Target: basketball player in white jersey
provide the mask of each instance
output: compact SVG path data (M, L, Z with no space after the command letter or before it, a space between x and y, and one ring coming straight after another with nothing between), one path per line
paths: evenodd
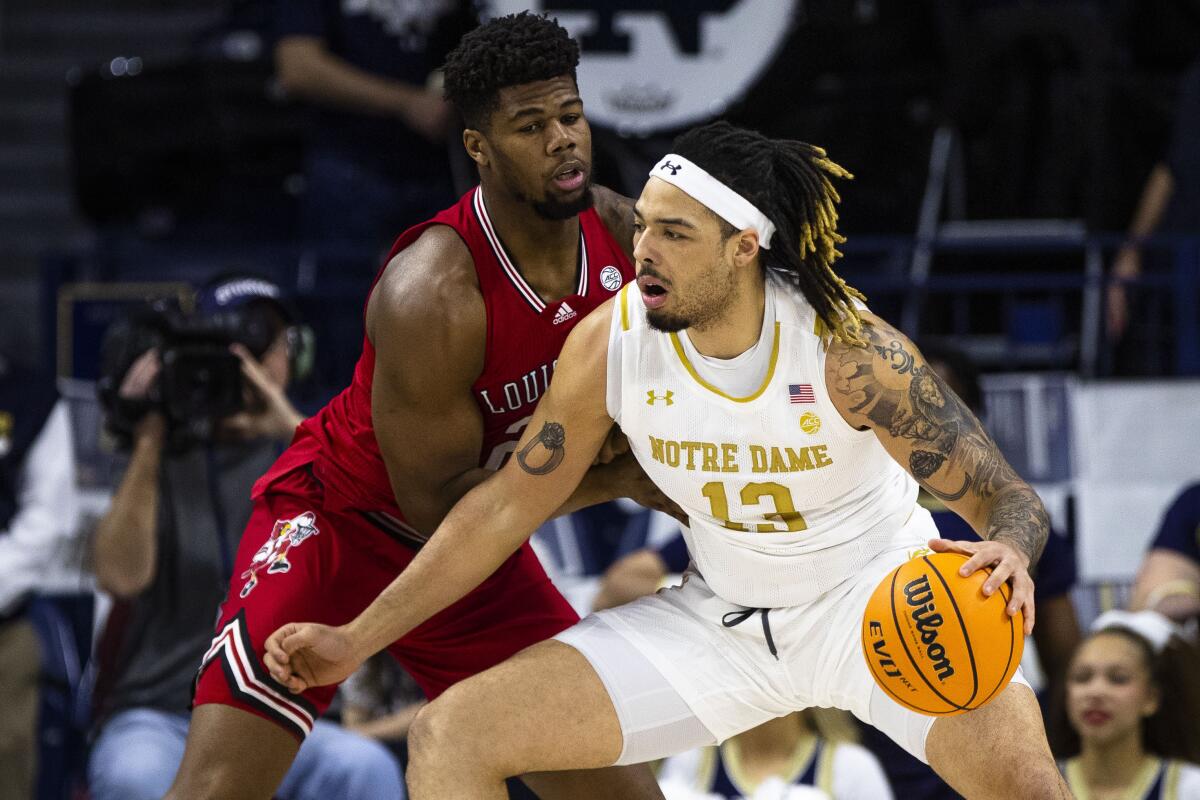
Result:
M366 658L456 600L489 575L573 491L616 421L648 475L691 518L687 539L693 561L682 585L585 619L575 627L455 686L423 711L410 733L409 788L415 800L504 797L505 776L643 762L719 741L794 710L815 706L844 708L883 730L969 798L1069 798L1054 764L1033 693L1019 676L985 707L953 717L929 718L898 705L873 683L860 646L860 623L868 597L882 577L924 546L967 553L966 574L990 566L985 594L1011 582L1010 615L1023 610L1027 633L1035 622L1030 572L1048 533L1048 516L1032 489L1013 472L979 424L904 336L869 311L831 269L838 242L833 177L849 177L818 148L717 123L688 132L653 170L636 206L635 251L638 281L581 323L566 342L552 383L511 462L460 500L416 559L359 617L343 627L289 624L269 638L266 661L274 676L294 691L341 680ZM916 504L918 481L969 521L985 542L938 541L930 515Z

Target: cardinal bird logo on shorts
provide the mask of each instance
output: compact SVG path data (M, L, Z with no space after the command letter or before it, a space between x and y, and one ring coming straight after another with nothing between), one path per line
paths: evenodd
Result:
M315 513L306 511L292 520L277 520L267 541L253 556L250 568L243 572L241 577L247 579L240 592L240 597L245 598L258 584L258 574L265 566L267 574L286 573L292 568L287 558L288 550L320 532L315 524Z

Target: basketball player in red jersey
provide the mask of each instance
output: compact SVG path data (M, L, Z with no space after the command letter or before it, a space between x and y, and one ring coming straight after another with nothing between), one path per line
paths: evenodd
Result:
M352 385L298 429L292 445L254 488L254 512L245 532L215 637L200 669L186 753L169 798L268 798L276 790L304 737L334 696L333 685L294 696L269 676L261 661L266 637L285 623L308 619L337 625L353 619L402 570L460 496L492 474L513 450L551 376L560 348L573 326L631 279L632 201L590 184L591 139L576 86L577 45L555 22L524 13L495 20L465 37L446 65L446 93L465 118L464 146L479 168L481 183L450 208L404 233L397 241L365 307L366 336ZM578 618L550 583L528 547L519 550L475 591L388 648L431 696L572 625ZM526 777L542 798L662 797L647 768L626 767ZM561 512L626 495L661 508L665 501L628 455L596 467Z

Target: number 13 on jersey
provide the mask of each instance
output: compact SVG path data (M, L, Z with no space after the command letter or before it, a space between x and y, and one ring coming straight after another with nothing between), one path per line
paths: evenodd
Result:
M783 485L773 482L749 482L740 490L740 501L744 507L760 505L769 497L773 502L775 510L761 515L769 524L754 524L753 531L761 533L805 531L807 525L802 515L796 511L790 491ZM725 484L718 481L711 481L702 486L702 493L709 501L713 516L728 530L750 532L752 527L730 520L729 502Z

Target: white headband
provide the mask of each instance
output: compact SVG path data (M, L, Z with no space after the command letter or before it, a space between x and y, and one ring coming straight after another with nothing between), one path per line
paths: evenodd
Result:
M1132 612L1120 610L1110 610L1100 615L1091 625L1091 631L1096 632L1114 628L1123 628L1141 636L1149 642L1156 653L1161 652L1178 628L1166 617L1155 611Z
M676 154L669 154L658 162L649 174L675 186L711 210L739 230L754 229L758 235L760 248L768 249L776 227L755 205L689 160Z

